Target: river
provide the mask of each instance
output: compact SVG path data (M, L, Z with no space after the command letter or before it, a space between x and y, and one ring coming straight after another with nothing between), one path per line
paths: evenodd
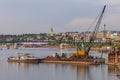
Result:
M6 49L0 50L0 80L120 80L120 78L116 76L117 69L111 66L105 65L84 65L62 64L52 64L44 63L34 64L16 63L9 63L7 62L7 58L11 56L17 56L19 52L20 53L29 53L35 56L40 57L44 57L53 53L62 53L60 52L62 51L56 48L20 48L15 50L11 48L10 49ZM62 52L70 53L75 51L75 49L66 49L68 50L63 50ZM101 55L99 54L92 54L95 55ZM104 57L106 57L106 54L104 54Z

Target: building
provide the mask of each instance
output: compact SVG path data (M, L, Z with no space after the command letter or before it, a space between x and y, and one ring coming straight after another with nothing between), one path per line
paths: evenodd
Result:
M120 62L120 50L116 51L111 51L108 55L108 64L116 64Z

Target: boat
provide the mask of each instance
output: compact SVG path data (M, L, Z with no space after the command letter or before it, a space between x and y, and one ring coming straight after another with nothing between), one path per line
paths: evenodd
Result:
M39 58L33 56L29 54L20 53L18 57L13 56L8 58L8 60L6 61L11 62L15 62L22 63L20 62L25 63L39 63Z

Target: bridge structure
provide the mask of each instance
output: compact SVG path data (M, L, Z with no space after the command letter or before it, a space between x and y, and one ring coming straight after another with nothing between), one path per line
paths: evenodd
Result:
M24 44L33 45L31 44L36 45L42 45L49 44L49 42L18 42L15 44Z
M101 42L92 42L94 43L88 42L77 42L71 41L69 42L63 42L61 43L65 44L78 45L86 45L99 44L104 44Z
M102 47L104 45L102 44L106 44L102 42L91 42L93 43L89 42L75 42L69 41L71 42L62 42L60 45L61 50L63 48L72 47L76 48L83 47L79 49L81 49L86 47L86 48L90 46L94 46L94 45L98 47Z

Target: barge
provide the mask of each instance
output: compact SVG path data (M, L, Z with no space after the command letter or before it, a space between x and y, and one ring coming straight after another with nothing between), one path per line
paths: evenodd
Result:
M48 56L44 58L40 58L39 61L41 63L53 63L66 64L83 64L87 65L94 64L104 64L105 63L105 59L103 58L97 58L99 57L94 58L93 56L84 55L80 55L74 54L74 56L72 52L72 56L70 53L70 57L66 57L66 54L64 53L63 52L61 56L56 53L54 54L52 55L54 56Z
M67 64L79 64L90 65L101 64L105 63L105 60L103 59L51 59L43 58L45 59L40 59L39 62L42 63L54 63Z

